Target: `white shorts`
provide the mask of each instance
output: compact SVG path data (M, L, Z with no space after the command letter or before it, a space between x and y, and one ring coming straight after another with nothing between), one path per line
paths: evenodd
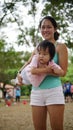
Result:
M45 89L33 90L31 92L30 101L30 105L40 106L44 106L56 104L65 104L64 96L62 86L53 88L49 89Z

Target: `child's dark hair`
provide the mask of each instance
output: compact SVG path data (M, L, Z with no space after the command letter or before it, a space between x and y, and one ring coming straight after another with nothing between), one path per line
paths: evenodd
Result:
M58 28L57 24L54 18L50 16L46 16L40 21L39 26L40 29L41 27L41 23L42 25L43 20L45 20L45 19L50 21L56 30ZM54 34L54 39L57 40L58 40L59 36L59 33L56 31Z
M43 48L44 50L45 51L48 47L48 52L50 55L50 61L54 58L55 54L55 47L53 43L47 40L42 40L44 41L40 42L37 48L39 52L39 49Z

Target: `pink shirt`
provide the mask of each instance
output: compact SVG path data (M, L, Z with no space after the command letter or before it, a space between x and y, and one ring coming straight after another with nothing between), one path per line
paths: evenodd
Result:
M38 54L36 55L34 55L32 59L31 63L24 68L26 75L31 84L35 87L38 87L47 75L48 74L41 74L35 75L30 72L31 68L36 67L38 67ZM49 62L49 65L54 65L52 66L60 68L57 64L52 61L53 62ZM23 77L22 75L24 82L25 80L25 73Z
M26 75L31 84L35 87L38 87L43 80L45 78L46 74L41 75L43 74L37 75L33 74L29 71L34 67L36 67L37 69L38 65L38 55L34 55L32 59L31 63L24 68L25 70ZM23 79L24 81L26 80L24 79Z

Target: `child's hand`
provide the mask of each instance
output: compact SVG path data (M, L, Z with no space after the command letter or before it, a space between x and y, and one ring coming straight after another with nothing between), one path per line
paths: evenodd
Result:
M47 73L47 74L51 74L53 71L52 66L48 65L49 66L45 66Z
M61 70L62 69L56 68L58 67L53 67L53 69L54 73L59 74Z

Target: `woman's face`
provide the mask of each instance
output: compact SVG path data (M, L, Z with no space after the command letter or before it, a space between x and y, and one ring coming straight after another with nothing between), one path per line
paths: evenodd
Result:
M41 28L40 29L42 36L45 40L50 40L50 41L54 40L54 34L56 30L52 24L50 20L44 19L41 24Z

